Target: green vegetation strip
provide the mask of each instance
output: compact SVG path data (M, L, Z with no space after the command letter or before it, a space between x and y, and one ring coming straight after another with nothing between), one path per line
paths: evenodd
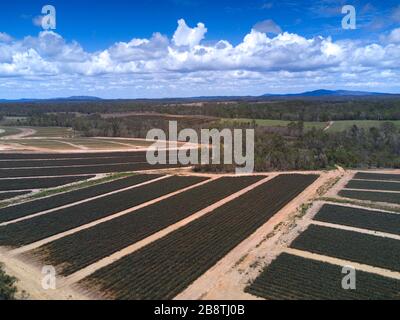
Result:
M400 214L395 214L350 207L331 205L324 205L314 218L314 220L323 222L336 224L376 231L390 233L400 235Z
M172 177L164 180L153 183L137 188L121 192L75 206L55 211L45 215L40 216L14 224L11 224L0 228L0 245L9 246L22 246L66 231L125 210L167 194L205 180L197 177Z
M282 175L252 190L206 215L135 252L98 271L80 282L84 286L89 290L92 285L97 289L107 298L126 299L171 299L181 292L214 265L228 253L257 230L303 190L318 178L313 175Z
M342 259L395 271L400 271L400 241L392 239L343 230L312 225L294 241L291 247L297 249L314 253Z
M40 212L45 211L94 197L128 187L157 178L157 175L133 175L126 177L123 175L119 176L116 175L102 179L87 181L77 185L55 189L48 191L44 191L31 197L30 200L35 200L0 209L0 223L13 220ZM110 180L116 180L111 182Z
M261 274L251 285L246 288L247 293L270 300L400 300L400 281L357 270L356 277L356 290L347 290L343 289L342 284L343 277L345 276L342 272L342 267L322 262L283 253L264 270Z
M114 165L110 164L94 166L85 166L54 168L45 168L23 169L25 168L17 169L0 169L0 178L32 177L49 176L76 175L85 174L89 175L94 174L120 172L136 171L149 170L164 169L180 167L180 165L151 165L146 162L144 163L134 163L118 164Z
M64 177L42 178L15 179L8 179L0 180L0 191L6 191L34 189L52 188L73 183L84 180L90 179L96 177L93 175L91 176Z
M12 192L0 193L0 201L2 201L14 198L18 196L22 196L23 195L28 194L32 191L23 191L21 192Z
M400 191L400 183L396 182L386 182L370 181L356 180L352 180L347 184L346 188L353 189L375 190L392 191Z
M89 265L155 233L219 201L240 190L265 178L265 176L251 176L249 177L225 177L177 195L173 197L134 212L134 213L123 216L48 244L38 249L33 253L50 265L63 265L62 271L63 275L69 275Z
M59 159L55 159L35 161L31 160L21 161L16 161L12 160L8 161L0 161L0 168L29 168L52 167L71 166L94 165L108 164L127 163L132 163L145 162L146 158L144 154L139 154L135 156L125 157L99 158L68 159L64 160Z
M394 181L400 181L400 174L386 174L372 173L368 173L360 172L356 174L354 178L356 179L375 180Z
M3 267L0 263L0 301L3 300L14 300L17 292L17 288L15 286L17 279L6 274L3 269Z
M400 204L400 193L377 192L363 191L343 190L339 192L339 196L347 198L360 200L376 202L389 203Z

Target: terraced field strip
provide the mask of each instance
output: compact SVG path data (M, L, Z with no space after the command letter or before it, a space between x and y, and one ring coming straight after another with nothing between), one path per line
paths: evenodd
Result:
M94 178L95 174L90 176L65 177L44 178L14 179L6 179L0 180L0 191L28 190L37 189L52 188L73 183Z
M0 192L0 201L11 199L16 197L19 196L25 195L30 193L32 191L22 191L20 192Z
M393 279L358 270L356 274L356 290L345 290L342 286L342 281L345 274L341 273L344 267L324 262L308 259L294 255L283 253L265 269L261 274L251 285L246 288L246 292L259 297L270 300L382 300L396 300L400 299L400 280Z
M108 266L97 271L78 283L89 290L92 286L99 290L99 294L105 298L128 299L172 299L213 266L228 253L253 233L267 221L277 212L319 177L312 175L282 175L250 191L200 218Z
M130 177L119 179L109 182L100 184L93 186L51 196L36 200L31 201L17 205L0 209L0 226L3 226L25 220L52 212L81 204L87 202L102 198L116 193L136 188L167 178L167 176L151 175L135 175Z
M400 183L398 182L383 182L360 180L352 180L346 185L346 189L359 189L372 190L391 191L395 191L400 192Z
M400 271L400 241L388 238L333 228L312 225L292 243L291 248L351 261L359 263L395 271Z
M131 151L129 152L90 152L68 153L0 153L0 161L7 161L12 160L16 161L18 160L22 161L31 160L41 160L64 159L77 159L100 158L130 157L141 155L145 157L147 152Z
M372 173L358 172L354 177L355 179L368 180L373 180L392 181L400 181L400 174L388 174Z
M136 188L91 201L83 203L79 205L59 210L16 223L0 227L0 246L18 247L33 243L84 225L92 222L132 208L138 205L170 193L198 183L207 179L196 177L171 177L161 181Z
M91 166L109 164L132 163L141 163L146 162L146 158L144 154L128 157L95 158L66 159L38 160L21 160L17 161L11 160L0 161L0 169L14 168L30 168L53 167L78 166L85 166L83 165Z
M389 203L400 204L400 193L378 192L365 191L351 190L343 190L339 192L339 196L346 198L359 200L376 202Z
M47 264L57 266L64 266L57 271L65 275L69 275L81 269L122 249L188 217L205 208L265 178L265 176L250 176L248 177L223 177L194 189L176 195L168 199L99 225L53 242L35 250L34 254Z
M60 239L93 227L100 224L107 222L120 217L124 215L132 213L143 208L157 203L174 196L178 194L200 186L214 180L215 179L204 179L200 182L189 186L171 193L165 195L151 200L140 204L136 206L120 212L107 216L106 217L77 227L69 230L44 239L38 241L22 247L18 248L8 252L8 256L14 256L22 254L33 250Z
M370 230L400 235L400 215L395 213L389 213L378 211L335 205L325 204L314 218L314 220L329 223Z
M101 174L121 172L131 172L149 170L163 169L174 168L180 167L180 165L151 165L147 163L133 164L127 164L104 165L90 166L83 166L55 168L43 168L23 169L25 168L11 170L7 169L0 169L0 178L30 177L48 177L59 176L74 175L85 174L89 175L94 174Z

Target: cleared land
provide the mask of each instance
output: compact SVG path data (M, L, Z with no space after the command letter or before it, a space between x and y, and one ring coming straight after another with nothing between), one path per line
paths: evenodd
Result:
M35 250L34 254L47 264L58 266L62 265L62 275L69 275L87 266L159 231L189 216L230 195L266 177L250 177L227 177L212 181L204 185L177 195L173 197L126 215L55 241Z
M377 192L362 191L348 190L343 190L339 192L339 196L347 198L367 201L378 202L392 203L396 204L400 204L400 193Z
M396 182L387 182L369 181L355 180L351 180L346 186L346 188L353 189L375 190L396 191L400 191L400 183Z
M0 201L11 199L15 197L24 195L30 193L29 191L27 192L12 192L0 193Z
M221 121L222 123L227 122L231 124L235 122L250 124L254 122L259 126L270 127L286 127L292 122L290 121L279 120L261 119L247 119L241 118L239 119L222 119ZM327 127L328 126L328 122L304 122L304 125L306 129L310 130L313 128L319 129L323 129Z
M17 219L37 213L63 206L88 199L132 186L158 178L158 175L135 175L133 176L109 182L100 184L77 190L56 195L49 197L28 202L21 204L0 209L0 223L1 223Z
M66 177L42 178L18 179L6 179L0 180L0 191L26 190L36 189L51 188L69 184L80 181L86 180L95 177L94 175L90 176Z
M356 179L374 180L393 181L400 181L400 175L398 174L387 174L371 173L359 172L353 177Z
M290 201L318 178L313 175L282 175L252 190L206 215L175 231L128 256L98 271L79 283L88 288L94 286L104 297L120 299L172 299L215 264L229 252L254 232Z
M400 241L392 239L369 235L350 231L311 225L310 227L295 240L291 246L292 248L328 256L356 262L395 271L400 271Z
M12 135L18 134L22 131L16 128L10 127L0 127L0 138L5 137Z
M250 294L271 300L382 300L396 300L400 299L400 281L357 270L357 285L356 290L344 290L342 287L342 281L343 277L342 270L343 267L283 253L265 269L259 277L245 290Z
M333 121L329 127L329 121L325 122L304 122L304 126L306 130L310 130L313 128L319 129L323 129L328 128L327 131L330 132L341 132L347 130L356 125L358 128L367 130L371 128L375 127L379 128L383 123L388 122L392 123L398 127L400 127L400 121L385 121L363 120L351 120L347 121ZM254 121L258 126L273 127L287 127L292 121L279 120L261 119L252 119L238 118L236 119L222 119L221 121L222 123L226 122L231 123L236 122L250 124Z
M376 231L400 235L400 215L398 214L382 212L343 206L332 205L324 205L314 218L314 220L329 223Z
M45 215L40 216L14 224L0 227L0 245L7 246L22 246L54 235L88 223L131 208L137 205L200 182L207 179L196 177L181 177L176 176L151 184L118 193L102 198L91 201L75 206L55 211Z

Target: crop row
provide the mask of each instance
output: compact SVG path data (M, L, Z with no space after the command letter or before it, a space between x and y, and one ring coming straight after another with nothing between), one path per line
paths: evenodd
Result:
M69 192L59 194L49 197L28 202L21 204L0 209L0 223L9 221L20 218L40 212L45 211L91 198L139 184L160 177L157 175L134 175L129 177L81 189Z
M356 179L375 180L394 181L400 181L400 174L388 174L372 173L368 173L360 172L356 174L354 178Z
M297 238L292 244L292 248L355 262L396 271L400 271L400 241L392 239L349 231L312 225L308 229Z
M205 180L205 179L197 177L178 177L176 176L151 184L121 192L75 206L58 210L53 212L16 223L0 227L0 245L9 246L19 246L28 244L63 232L88 223L111 215L128 209L154 199Z
M29 191L27 192L12 192L0 193L0 201L2 201L6 200L11 199L18 196L22 196L22 195L30 193Z
M73 183L76 182L93 178L94 175L90 176L77 176L63 177L41 178L14 179L6 179L0 180L0 191L26 190L31 189L35 189L52 188Z
M356 273L356 290L345 290L342 286L342 281L345 275L342 272L343 267L283 253L264 270L261 274L246 290L250 294L270 300L400 300L400 280L385 277L357 270Z
M256 182L265 177L249 176L251 177L224 177L170 198L127 215L120 217L86 230L79 232L46 245L36 250L35 254L50 265L60 265L64 267L61 273L68 275L130 245L147 237L177 222L186 218L199 211Z
M164 169L177 167L180 165L151 165L147 163L127 163L125 164L108 165L90 166L65 167L57 168L59 167L51 168L36 168L30 169L26 168L14 169L0 169L0 178L30 177L47 176L75 175L84 174L95 174L104 173L121 172L136 171L145 170Z
M380 202L391 203L400 204L400 193L377 192L363 191L343 190L339 192L339 196L347 198L361 200L365 201Z
M375 231L385 232L400 235L400 215L364 209L360 209L351 207L340 206L330 205L324 205L314 218L314 220L341 225L360 228Z
M347 184L346 188L353 189L377 190L392 191L400 191L400 183L396 182L386 182L370 181L356 180L352 180Z
M145 155L145 152L139 152L133 151L135 152L110 152L88 153L57 153L53 154L49 153L15 153L17 154L9 153L1 154L0 160L25 160L40 159L44 160L59 159L70 159L93 158L106 158L125 157L129 157L141 155Z
M206 215L135 252L96 272L79 283L83 286L89 288L93 285L100 290L104 297L120 299L172 299L208 270L233 249L252 234L309 185L314 182L317 176L309 175L282 175L252 190Z
M139 154L135 156L125 157L99 158L93 158L71 159L62 159L46 160L42 160L10 161L0 161L0 168L33 168L48 167L71 166L94 165L104 164L127 163L138 163L145 162L146 158L144 154Z

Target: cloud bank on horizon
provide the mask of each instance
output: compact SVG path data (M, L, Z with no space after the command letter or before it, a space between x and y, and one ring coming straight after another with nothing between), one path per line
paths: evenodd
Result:
M205 24L200 22L195 26L188 26L184 19L180 19L174 35L170 38L160 33L154 33L151 38L135 38L128 42L117 42L103 50L88 52L76 41L67 41L58 33L51 31L42 31L36 36L28 36L22 39L16 39L4 32L0 32L0 96L6 98L35 97L49 97L73 95L96 95L107 98L166 97L209 95L256 95L266 93L297 92L316 88L349 89L389 92L400 92L400 28L395 28L374 42L350 39L334 40L330 37L318 36L307 38L295 33L286 32L272 20L261 21L252 28L239 44L235 45L226 40L208 41L206 37L208 29Z

